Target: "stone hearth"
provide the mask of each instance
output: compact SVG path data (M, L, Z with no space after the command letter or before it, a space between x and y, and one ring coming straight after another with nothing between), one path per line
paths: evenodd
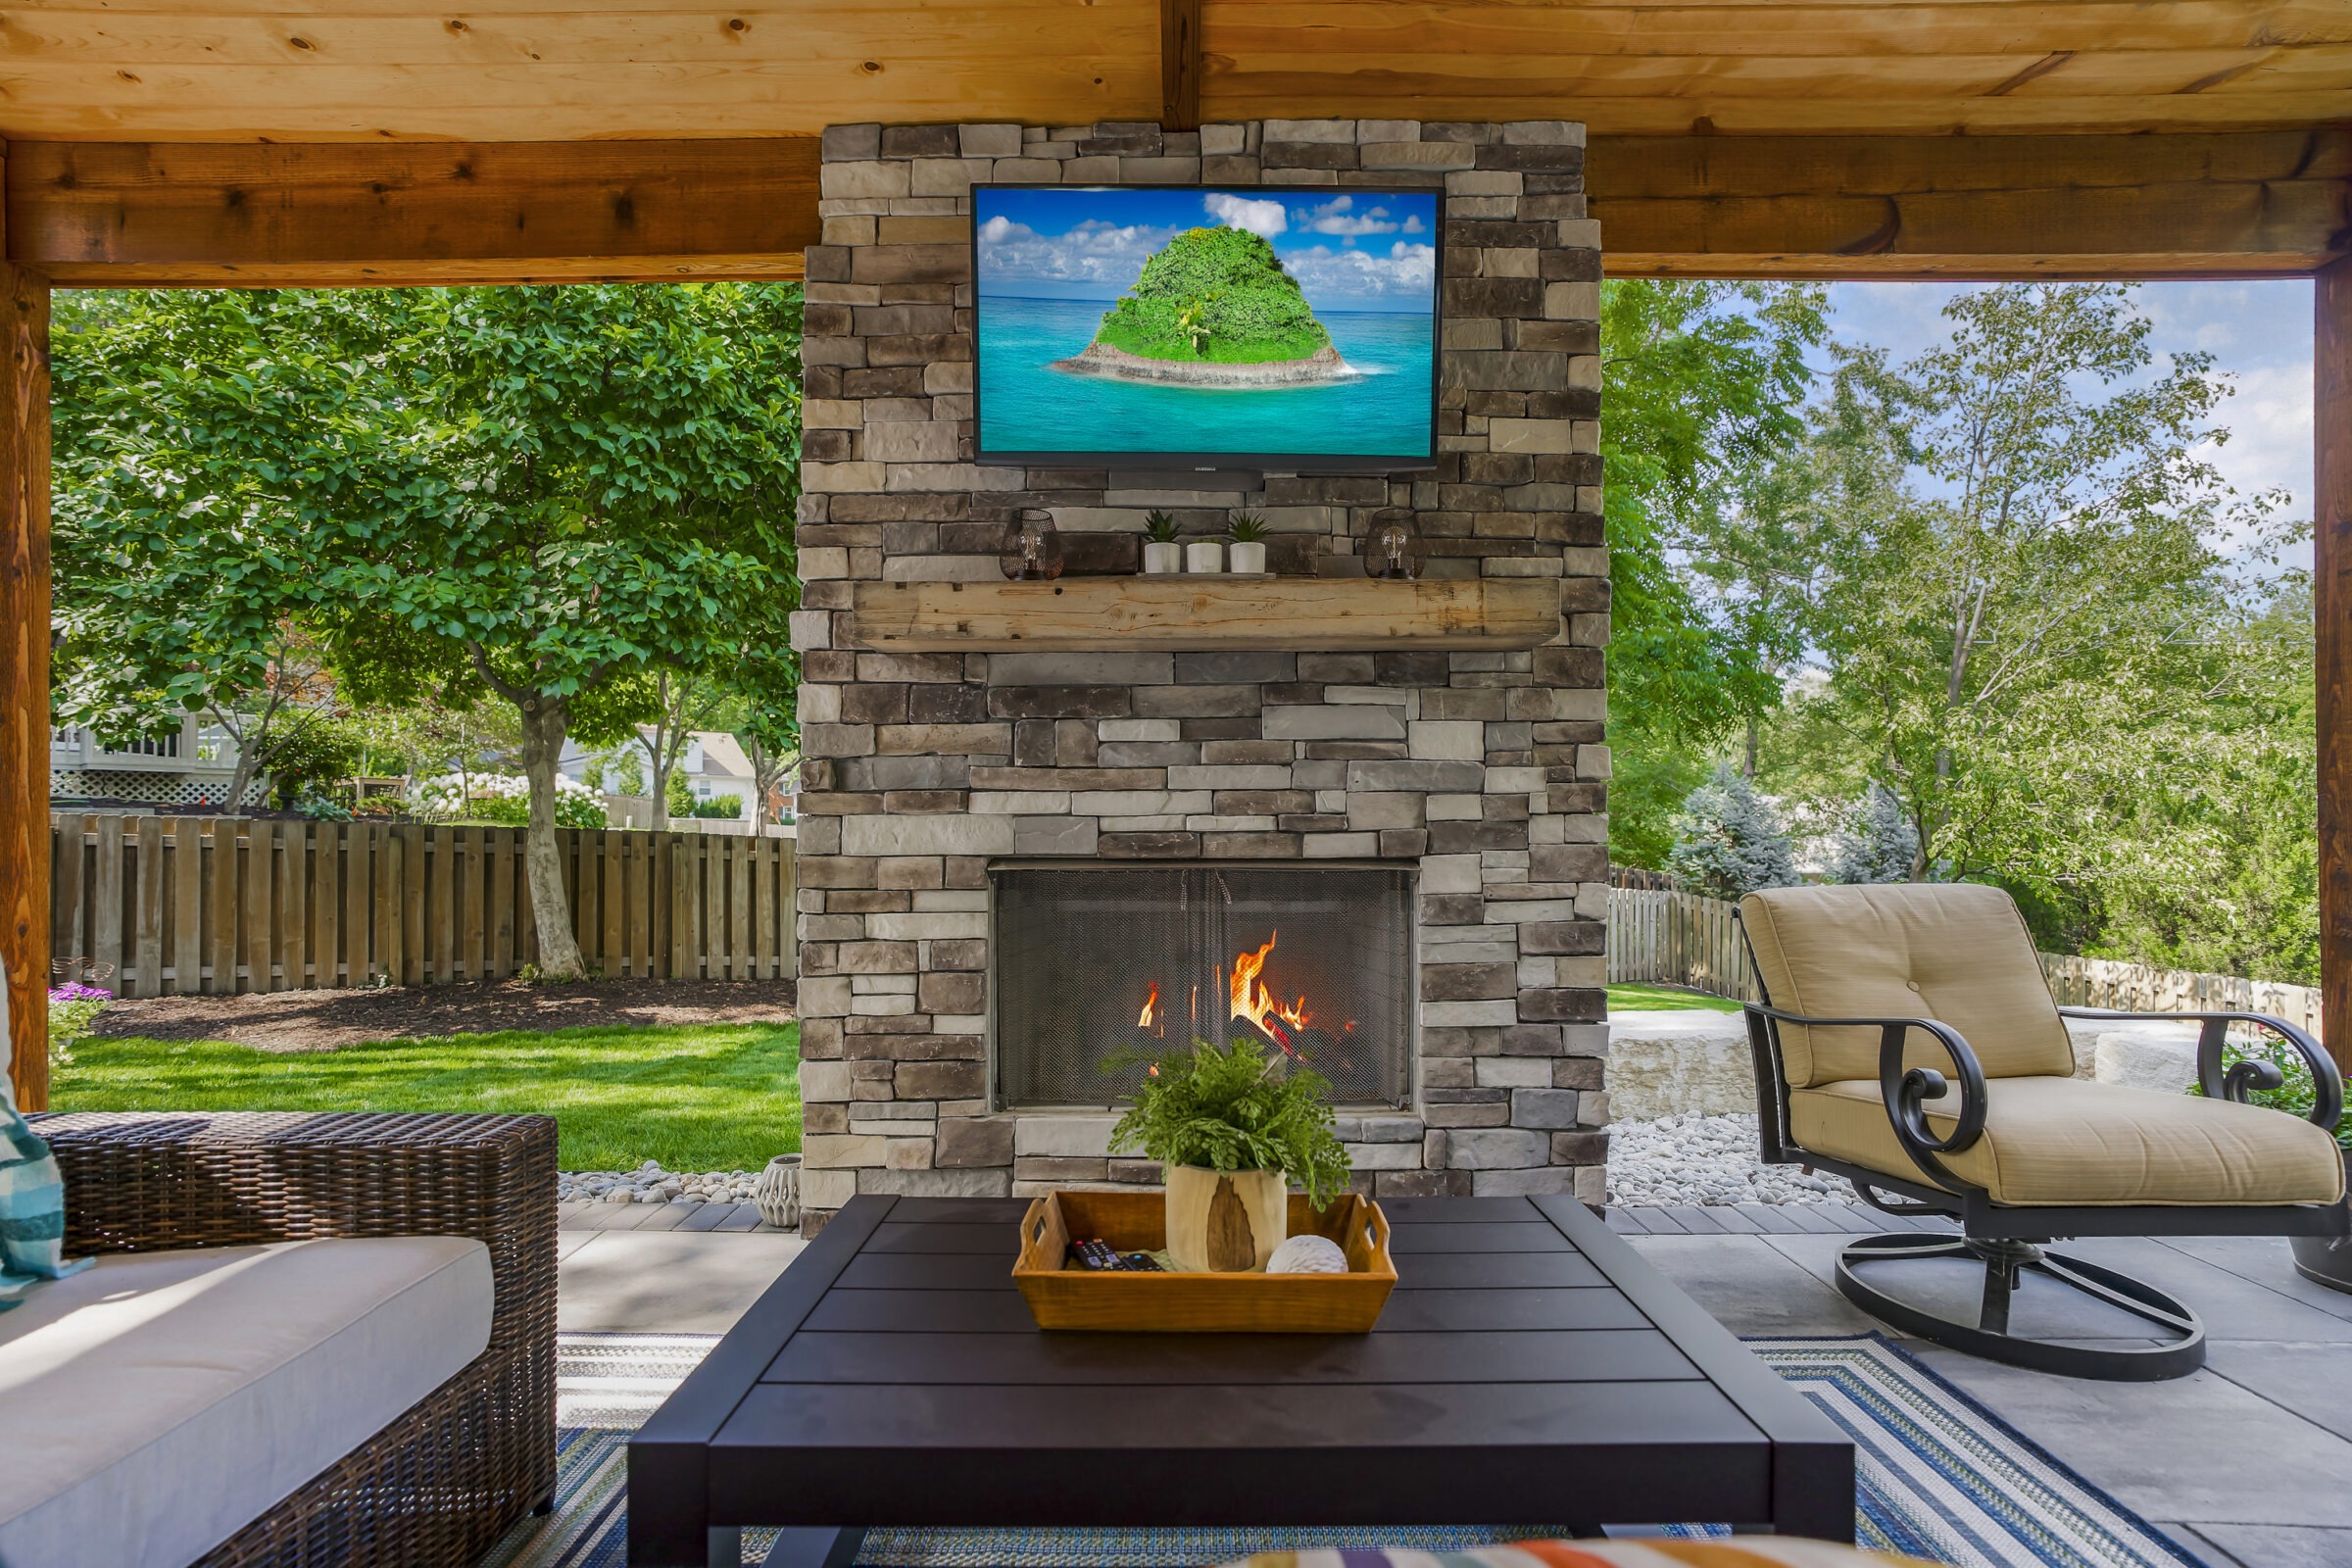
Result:
M1599 483L1598 231L1584 216L1580 124L1277 120L1167 133L1152 124L834 126L824 136L824 245L808 251L802 529L805 792L800 841L805 1202L811 1230L856 1193L1008 1194L1068 1182L1153 1182L1149 1162L1108 1156L1103 1114L1004 1112L993 1096L989 1002L991 864L1016 859L1188 863L1344 860L1411 867L1417 879L1418 1041L1403 1106L1342 1119L1362 1189L1378 1195L1569 1192L1599 1201L1606 1159L1602 944L1606 906L1602 657L1609 619ZM1436 471L1383 478L1008 467L973 464L969 187L988 181L1446 188L1440 458ZM996 543L1016 509L1053 509L1075 575L1134 572L1146 512L1168 510L1190 535L1216 534L1236 507L1264 514L1276 572L1361 576L1358 541L1373 510L1409 506L1429 543L1429 575L1556 580L1560 634L1531 651L892 653L858 647L850 609L858 582L997 579Z

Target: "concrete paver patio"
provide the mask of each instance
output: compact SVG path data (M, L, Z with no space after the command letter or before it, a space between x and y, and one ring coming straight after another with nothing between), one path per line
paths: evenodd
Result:
M2014 1369L1912 1342L1923 1361L2215 1568L2352 1568L2352 1297L2313 1285L2294 1274L2285 1242L2267 1239L2079 1241L2069 1250L2136 1275L2179 1297L2204 1317L2212 1345L2208 1367L2186 1378L2156 1384L2094 1383ZM803 1250L800 1239L732 1214L707 1216L692 1230L662 1205L638 1205L629 1227L585 1228L606 1216L566 1212L561 1238L560 1325L567 1330L721 1333ZM1858 1335L1882 1327L1843 1299L1830 1283L1836 1254L1847 1233L1900 1224L1844 1205L1733 1210L1612 1210L1611 1225L1732 1331L1746 1338ZM2138 1338L2139 1320L2029 1287L2018 1299L2017 1323L2066 1339ZM1955 1268L1940 1290L1970 1302L1981 1277ZM1918 1296L1939 1294L1922 1279Z

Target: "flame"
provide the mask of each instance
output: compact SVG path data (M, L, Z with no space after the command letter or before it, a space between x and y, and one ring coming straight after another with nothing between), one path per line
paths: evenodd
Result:
M1259 976L1277 941L1279 932L1272 932L1267 942L1252 953L1237 955L1230 985L1231 1016L1246 1019L1290 1054L1298 1054L1283 1023L1295 1029L1306 1027L1309 1017L1302 996L1294 1004L1286 1006L1260 983Z
M1138 1028L1150 1028L1154 1022L1159 996L1159 988L1156 982L1151 982L1148 995L1140 1013L1138 1021Z

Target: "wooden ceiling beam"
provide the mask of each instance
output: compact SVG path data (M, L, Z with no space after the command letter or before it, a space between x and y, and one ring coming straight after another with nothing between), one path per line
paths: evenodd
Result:
M416 284L800 276L802 251L819 238L813 138L414 145L16 142L7 161L5 256L67 286ZM2330 130L2162 136L1911 137L1594 137L1588 154L1589 193L1612 275L1787 277L2134 277L2303 275L2352 249L2352 132Z
M1611 275L1861 278L2140 278L2304 275L2352 250L2352 131L2318 130L2184 135L1593 137L1586 159L1590 212L1601 223L1604 265Z
M416 144L12 143L6 169L6 257L68 286L301 286L680 280L712 277L799 277L804 248L817 241L817 140L811 136L726 140Z

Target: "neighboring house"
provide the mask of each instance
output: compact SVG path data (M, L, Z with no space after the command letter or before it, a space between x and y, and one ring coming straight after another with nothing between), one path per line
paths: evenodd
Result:
M80 726L52 727L50 754L50 795L54 805L102 802L172 807L223 805L237 764L236 744L224 729L190 716L176 733L117 747L106 745ZM247 804L267 799L270 781L260 775L248 787Z
M727 797L743 799L745 818L754 815L755 771L736 737L724 732L695 732L689 739L673 769L698 803ZM600 755L568 740L559 761L559 770L571 778L584 780L592 761ZM652 726L639 726L643 753L638 760L645 789L651 791L653 778Z

